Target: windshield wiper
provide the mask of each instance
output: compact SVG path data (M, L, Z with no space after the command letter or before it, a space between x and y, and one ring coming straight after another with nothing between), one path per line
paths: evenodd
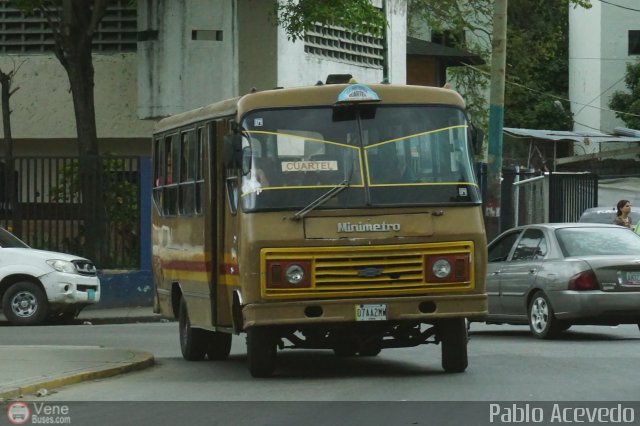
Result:
M350 186L353 175L355 169L354 165L353 158L351 163L350 168L346 174L344 180L316 199L314 200L301 210L289 218L296 221L300 219L305 216L308 212L324 204L331 199Z
M351 178L344 180L334 187L313 201L308 205L289 218L292 220L298 220L305 216L308 212L324 204L332 198L337 195L345 189L349 187Z

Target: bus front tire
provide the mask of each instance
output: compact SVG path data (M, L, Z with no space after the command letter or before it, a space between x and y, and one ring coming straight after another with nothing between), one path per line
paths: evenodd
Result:
M438 326L441 343L442 366L446 373L457 373L464 372L468 366L467 347L468 338L467 333L466 323L464 318L454 318L450 319L444 319L439 321Z
M214 331L210 332L207 341L207 347L206 352L209 360L224 360L228 359L230 353L232 340L232 334Z
M180 347L184 360L195 361L203 360L207 350L207 331L191 327L191 325L186 303L185 299L181 297L179 311L179 327Z
M247 349L248 367L251 375L257 378L268 377L272 375L275 370L277 349L275 334L270 329L263 327L252 327L247 330Z

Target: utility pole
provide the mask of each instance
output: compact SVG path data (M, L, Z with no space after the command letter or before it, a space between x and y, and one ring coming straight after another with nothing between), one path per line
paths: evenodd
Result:
M507 8L508 0L494 0L492 49L491 72L490 105L487 169L487 200L485 200L485 218L487 237L490 240L501 232L501 185L504 108L504 97L506 62L507 24Z

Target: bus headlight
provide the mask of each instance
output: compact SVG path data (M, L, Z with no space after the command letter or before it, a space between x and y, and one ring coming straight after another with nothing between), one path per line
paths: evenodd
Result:
M311 287L311 261L307 260L268 260L266 263L266 287L273 289L294 288L298 289Z
M442 279L446 278L451 272L451 264L445 259L437 259L433 264L432 269L433 273L437 278Z
M471 265L469 253L452 253L450 254L438 254L425 256L425 270L427 283L467 283L471 281Z
M305 275L304 270L299 264L294 264L289 266L286 270L285 275L287 281L291 284L296 285L300 284L303 280Z

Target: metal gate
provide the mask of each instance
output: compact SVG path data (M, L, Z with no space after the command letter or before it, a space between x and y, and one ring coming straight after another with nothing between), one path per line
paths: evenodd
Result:
M14 174L14 188L8 188L6 164L0 163L4 172L0 174L0 226L11 231L33 248L63 252L82 255L84 238L82 208L83 201L80 192L78 162L78 157L15 157L13 166ZM128 269L138 267L140 263L139 237L140 233L140 194L139 157L102 156L103 181L102 188L96 188L103 200L106 220L106 234L102 242L101 259L92 259L101 269L108 268ZM14 193L15 204L10 204L10 190Z
M539 176L513 183L512 202L512 211L510 215L513 219L513 226L536 223L577 222L584 209L598 206L598 176L591 173L555 173L546 173Z

